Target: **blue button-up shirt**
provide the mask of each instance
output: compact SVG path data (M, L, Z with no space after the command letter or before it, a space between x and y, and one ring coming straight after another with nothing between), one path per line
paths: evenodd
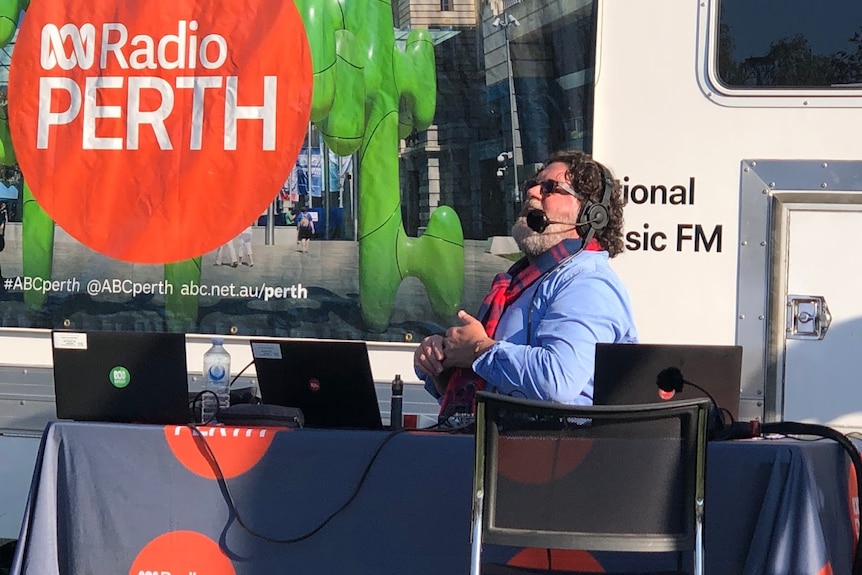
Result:
M607 251L584 251L529 287L504 312L494 336L498 342L473 362L473 370L487 382L486 390L514 396L572 404L592 404L595 343L637 343L637 334L629 295L617 274L611 269ZM429 377L424 387L435 397L439 397Z

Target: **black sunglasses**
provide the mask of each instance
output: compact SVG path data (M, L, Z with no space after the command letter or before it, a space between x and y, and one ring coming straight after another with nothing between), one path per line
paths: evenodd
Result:
M545 180L540 182L535 180L529 180L524 182L523 189L525 197L531 189L537 186L540 186L540 190L543 197L546 197L554 193L563 193L571 195L576 198L580 198L580 196L571 186L564 182L560 182L553 180Z

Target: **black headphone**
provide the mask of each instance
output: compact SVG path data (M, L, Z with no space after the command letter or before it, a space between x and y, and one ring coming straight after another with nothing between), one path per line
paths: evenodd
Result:
M579 234L585 241L589 241L595 233L608 225L610 218L609 212L611 205L611 200L614 189L614 182L607 168L598 162L594 162L602 177L603 185L603 193L600 202L595 202L589 199L583 201L576 221L579 222L576 226Z

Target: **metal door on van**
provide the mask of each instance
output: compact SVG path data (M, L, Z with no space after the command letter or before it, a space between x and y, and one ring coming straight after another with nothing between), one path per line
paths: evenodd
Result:
M862 161L805 161L749 160L741 163L739 267L737 290L737 343L744 346L741 418L819 423L847 431L862 431L862 269L859 246L862 235Z

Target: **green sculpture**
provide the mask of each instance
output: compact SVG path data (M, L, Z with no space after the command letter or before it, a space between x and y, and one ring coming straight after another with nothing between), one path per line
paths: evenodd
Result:
M52 220L35 200L28 185L24 181L23 185L22 234L22 247L23 269L25 276L42 278L46 280L51 279L54 236L54 225ZM22 13L29 6L29 0L0 0L0 47L6 47L13 39ZM8 113L4 102L0 116L0 165L14 165L17 160L13 147L9 128ZM24 302L33 309L42 309L48 295L42 291L28 290L24 294Z
M403 52L396 46L390 2L369 2L362 0L297 0L297 6L304 20L313 58L314 84L311 119L319 128L327 145L340 156L359 150L359 291L362 316L368 328L374 331L383 331L388 325L396 292L402 280L408 276L418 277L425 286L434 310L444 316L453 317L460 304L464 281L463 233L457 214L449 207L440 207L432 213L426 233L418 238L407 237L402 226L398 168L398 141L414 129L423 130L431 124L436 103L436 83L433 44L427 30L413 30L409 35Z
M361 0L296 0L305 25L313 59L314 85L311 119L323 135L324 141L336 154L344 156L359 151L359 287L361 312L368 328L376 332L387 329L397 288L406 276L418 277L424 284L435 313L452 318L460 305L464 281L463 235L457 214L450 207L440 207L432 213L426 233L418 238L407 237L402 225L398 167L398 139L430 125L436 104L436 84L433 45L427 30L414 30L409 34L404 52L396 46L390 3ZM35 200L25 184L22 232L24 276L51 279L55 224ZM165 298L167 328L171 331L192 331L197 321L198 298L175 292ZM12 40L21 13L30 0L0 0L0 47ZM165 265L165 280L176 285L201 281L201 257ZM10 165L15 163L6 115L0 116L0 163ZM47 295L33 291L25 293L25 302L33 309L41 309Z

